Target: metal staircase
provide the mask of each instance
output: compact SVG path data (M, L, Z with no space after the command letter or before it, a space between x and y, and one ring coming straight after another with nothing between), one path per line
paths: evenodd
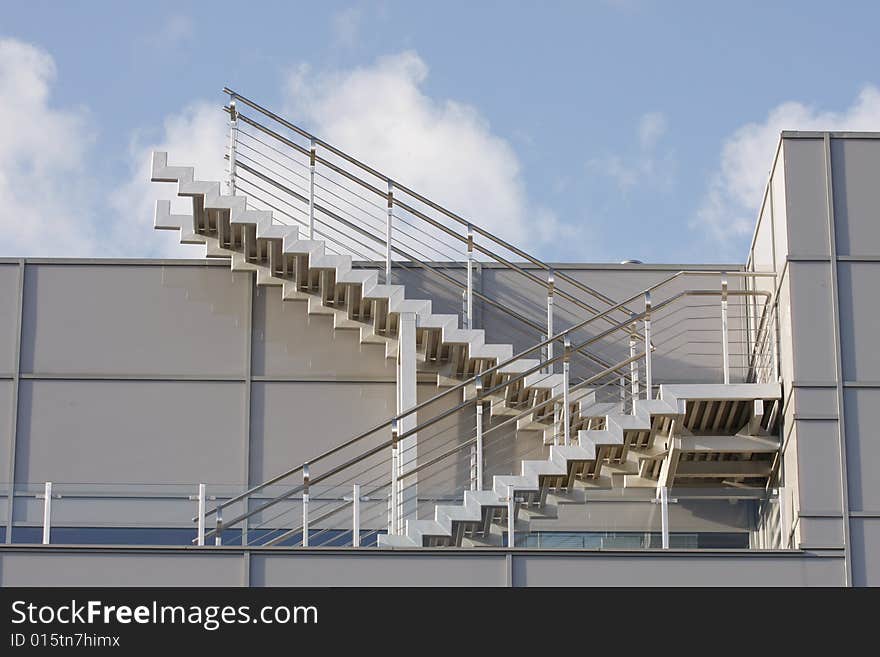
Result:
M220 181L197 181L192 167L169 166L165 152L153 153L152 181L177 183L179 196L192 199L192 215L171 214L167 200L156 203L155 228L180 231L181 243L205 244L207 257L229 258L233 270L256 271L256 285L280 287L283 301L306 301L308 314L332 315L334 330L358 330L362 342L386 344L385 355L403 364L411 351L413 390L415 371L434 373L443 392L421 404L411 395L395 417L352 438L342 437L326 452L220 504L200 519L200 536L221 540L225 530L240 525L246 543L255 523L273 529L259 544L309 543L311 526L334 524L334 516L361 505L361 489L373 491L365 500L386 499L387 533L372 521L380 547L407 547L474 544L490 539L493 527L506 523L509 536L520 510L541 509L549 496L582 487L667 488L679 485L767 486L773 478L780 393L775 347L775 317L771 295L753 286L755 273L680 272L622 301L612 300L397 183L230 90L230 175L223 194ZM659 357L658 325L695 298L719 298L724 384L652 383L652 363ZM513 309L477 288L475 274L490 263L538 288L542 302L537 308ZM392 283L395 269L417 270L461 296L461 313L433 312L434 300L407 298L405 285ZM485 331L476 328L475 301L505 314L524 332L525 349L486 341ZM744 331L741 382L730 383L728 300L742 300ZM340 209L345 199L365 207L367 191L387 202L386 224L377 228ZM433 504L432 518L423 518L421 485L439 472L448 496L461 502ZM510 436L530 435L530 453L490 459L483 451L510 444ZM294 134L286 136L237 111L237 99ZM239 150L242 124L271 141L254 141L249 157ZM310 492L319 483L336 491L317 512L310 504ZM297 156L304 156L304 189L281 175L278 162L292 177ZM691 276L704 282L708 275L719 280L715 289L674 289ZM455 262L456 252L440 251L453 242L465 247L457 253L465 274L457 278L443 262ZM276 520L281 514L301 515L302 523L289 528ZM331 204L315 187L328 190L332 181L338 184ZM319 163L328 169L327 187L320 187ZM438 400L447 403L446 411L427 413ZM743 285L729 290L727 277L739 277ZM652 305L651 295L666 290L669 296ZM357 521L350 544L362 544ZM216 519L213 530L203 528L208 516ZM254 190L242 194L246 174ZM354 485L354 493L346 498L339 491ZM408 221L394 214L400 207L408 213ZM296 135L308 139L307 147L294 141ZM549 272L546 280L535 275L535 269Z

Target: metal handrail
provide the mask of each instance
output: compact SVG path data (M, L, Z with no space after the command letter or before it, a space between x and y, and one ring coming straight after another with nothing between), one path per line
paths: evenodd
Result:
M294 124L250 99L225 86L223 90L232 99L238 100L279 124L323 148L383 182L393 184L395 189L415 199L462 226L471 230L542 270L553 273L555 277L607 304L615 303L612 298L563 273L555 271L552 266L544 262L433 201L355 158L329 143ZM316 153L315 160L380 197L387 198L387 192L361 179ZM237 118L305 155L310 157L310 151L237 111ZM465 238L408 205L395 198L391 202L462 242L467 242ZM509 267L515 268L513 264L474 243L475 248ZM550 290L548 282L532 275L533 281ZM574 303L584 303L569 295L568 300ZM595 308L585 304L585 309L596 312ZM563 290L555 289L562 296L567 295ZM230 112L230 108L224 107L225 111ZM525 271L517 268L521 274Z
M572 327L532 348L465 381L423 402L334 448L245 492L218 505L205 513L206 518L239 501L302 470L307 465L312 465L351 446L451 393L461 389L483 376L521 358L525 355L576 329ZM652 310L636 313L622 323L628 326L634 321L645 318L649 313L654 314L679 299L688 296L718 296L722 294L720 290L694 289L679 292L664 300L652 305ZM388 448L394 443L393 439L378 444L360 455L334 467L328 471L310 479L310 485L315 485ZM305 485L297 485L284 493L226 522L220 522L221 528L234 525L304 490ZM473 400L466 400L399 434L396 439L400 441L425 429L471 404ZM565 354L558 354L483 392L483 396L488 396L544 368L565 358ZM728 296L765 297L764 312L769 304L766 300L773 298L771 292L754 290L733 290L727 292ZM607 329L577 345L572 345L572 350L582 349L608 336L619 328L615 326ZM609 371L615 371L634 361L631 357L623 362L610 367ZM655 285L654 289L686 272L679 272L668 279ZM206 537L216 534L217 529L206 532ZM594 316L581 324L586 324L599 318ZM586 384L582 382L574 387L579 388ZM695 272L703 276L707 272Z

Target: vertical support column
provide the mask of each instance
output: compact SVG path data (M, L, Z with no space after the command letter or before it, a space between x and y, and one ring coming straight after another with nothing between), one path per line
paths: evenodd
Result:
M473 247L474 243L472 226L468 224L467 231L467 259L466 263L467 269L466 293L465 306L465 328L470 329L474 328L473 315Z
M303 476L302 512L302 547L309 547L309 464L305 463L302 468Z
M651 324L651 297L650 292L645 292L645 299L644 333L645 347L645 377L646 399L651 400L653 395L652 388L652 363Z
M385 284L391 284L392 249L393 231L392 225L393 209L393 182L389 179L387 182L387 208L386 231L386 247L385 278Z
M483 386L482 377L478 376L475 381L476 395L476 442L475 465L475 490L483 490L483 413L484 409L483 396Z
M400 435L414 430L417 425L416 413L406 413L417 405L416 314L411 312L401 312L398 318L398 362L397 375L398 409ZM417 491L417 475L412 475L401 478L400 475L413 469L417 461L417 435L413 434L401 439L398 445L398 469L399 503L397 509L399 517L397 530L403 530L405 519L415 519L417 515L418 496Z
M52 482L45 482L44 489L44 505L43 514L42 537L42 544L46 545L50 544L51 524L52 489L53 485Z
M315 189L316 167L316 143L314 139L310 139L309 164L309 222L308 226L309 230L309 240L314 240L315 213Z
M730 384L729 361L729 336L728 313L728 281L725 273L723 273L721 283L721 322L722 358L723 380L724 384Z
M391 446L391 466L390 489L389 530L389 534L394 535L398 535L399 507L399 487L398 483L399 471L398 439L399 435L399 427L398 420L394 419L391 424L392 443Z
M361 497L359 484L353 484L352 491L352 519L353 523L352 536L352 547L360 547L360 507Z
M227 183L227 194L234 195L236 191L236 168L237 146L237 125L238 115L235 99L229 101L229 133Z
M570 413L570 368L571 346L570 336L566 333L564 337L563 376L563 414L562 412L564 444L566 446L570 446L570 426L571 422Z
M206 486L203 482L198 485L198 492L197 501L198 509L197 532L197 546L204 546L205 542L205 523L206 501Z
M515 545L515 504L514 489L512 485L508 485L507 490L507 525L508 547L512 549Z
M661 516L661 521L662 525L661 529L662 535L662 549L669 549L669 527L668 504L668 488L664 486L660 488Z
M632 360L630 364L631 387L632 399L637 399L639 395L639 365L637 360ZM638 342L637 329L637 324L635 320L635 314L630 315L633 319L630 331L630 358L636 358Z
M222 510L218 508L215 514L216 521L215 528L215 546L222 546L222 533L223 527L222 514Z
M555 278L552 269L548 275L547 300L547 340L555 335L554 330L554 302ZM552 341L547 344L547 359L552 361L553 355L553 343ZM552 374L554 371L554 364L550 363L547 367L547 373Z

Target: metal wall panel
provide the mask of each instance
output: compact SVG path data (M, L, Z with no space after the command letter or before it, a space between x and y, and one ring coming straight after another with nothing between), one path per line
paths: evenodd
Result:
M880 142L876 139L833 139L831 143L831 157L833 177L834 210L837 229L837 247L839 255L858 256L862 255L875 256L880 253L880 187L877 183L877 173L880 168Z
M196 483L203 481L214 483L243 483L243 442L245 434L243 384L232 382L185 382L22 380L19 402L19 424L16 457L16 482Z
M880 388L847 388L845 392L846 438L849 489L851 510L859 512L872 512L880 515L880 479L877 475L877 465L880 461L880 435L876 429L880 424Z
M258 483L342 443L394 415L396 410L394 383L348 383L331 382L254 382L252 392L250 475L251 483ZM348 457L354 456L355 452L347 452Z
M9 483L6 481L9 470L9 457L11 452L12 442L11 437L12 415L12 404L14 384L11 380L0 380L0 479L0 483ZM5 487L0 487L0 494L6 495Z
M824 143L823 139L800 139L785 141L784 152L785 162L786 216L791 218L787 227L788 256L826 256L830 254L827 215L826 177Z
M282 301L280 288L261 287L256 290L254 299L253 372L255 376L293 377L343 380L347 378L368 379L376 378L393 379L395 375L394 360L385 358L385 345L359 343L359 330L334 330L332 316L308 314L306 301Z
M793 352L797 357L792 358L795 381L835 381L834 316L831 301L831 291L830 272L828 264L820 262L789 262L789 268L791 279L791 322L793 342Z
M836 421L824 420L797 420L798 458L799 481L803 483L800 494L801 509L805 513L842 514L840 479L840 464L837 434L838 430Z
M843 376L846 381L880 382L880 349L877 344L878 332L880 328L880 305L878 301L880 278L880 262L842 262L838 264L839 278L840 322Z
M172 554L159 552L138 554L105 552L66 552L54 551L26 553L19 552L0 553L0 585L5 587L24 586L117 586L121 587L134 586L150 587L155 586L240 586L243 582L241 557L234 554L218 554L203 558L183 553Z
M0 264L0 306L3 310L0 314L0 376L11 375L15 367L15 356L17 337L17 312L19 301L19 288L20 266L15 264Z
M853 571L853 585L858 586L870 586L875 587L880 586L880 559L877 554L877 547L880 543L880 517L873 517L869 518L852 518L851 523Z
M64 265L40 264L27 266L22 343L22 372L43 374L144 375L243 375L245 371L247 330L245 309L252 277L220 267L190 266Z

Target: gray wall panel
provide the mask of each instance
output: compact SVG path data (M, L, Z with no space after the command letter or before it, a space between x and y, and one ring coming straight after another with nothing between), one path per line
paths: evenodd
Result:
M870 586L875 587L880 586L880 560L877 555L877 547L880 543L880 518L853 518L851 522L853 565L853 584L857 586Z
M880 351L877 340L880 327L880 305L878 301L880 274L880 262L842 262L838 264L839 280L840 324L842 351L842 363L844 380L880 382Z
M824 141L820 139L803 139L786 142L784 150L787 215L789 217L787 238L789 255L828 255L830 251L828 231Z
M13 382L8 380L0 380L0 479L0 483L7 483L7 477L9 470L9 458L11 446L11 428L12 414ZM1 493L5 495L5 489Z
M19 440L16 455L16 481L21 482L99 482L116 483L139 482L166 483L242 483L244 426L243 413L243 383L172 382L36 381L24 380L22 384L19 405Z
M842 507L840 481L840 463L838 447L838 429L836 421L818 420L797 420L798 458L799 481L807 484L802 487L800 494L801 507L804 512L841 513Z
M504 586L506 582L506 561L503 555L482 556L462 554L446 556L410 553L404 554L362 553L349 558L337 555L318 555L312 554L292 555L280 554L276 555L254 554L251 559L251 582L254 586Z
M667 554L645 554L629 557L591 554L587 557L573 556L537 555L515 558L513 565L513 578L515 586L788 586L839 586L843 580L843 559L808 557L796 557L782 558L774 556L746 555L692 555L671 553Z
M254 303L253 375L334 379L357 378L378 378L393 379L395 375L394 360L385 358L385 345L360 344L358 330L334 330L332 316L308 314L306 301L282 301L280 288L260 288L256 292Z
M18 306L20 266L12 264L0 264L0 307L3 311L0 315L0 376L13 373L15 366L15 356L17 336L17 310Z
M845 390L846 439L850 506L853 511L868 511L880 514L880 479L877 475L877 465L880 461L880 435L876 429L880 424L880 388L849 388Z
M219 267L181 266L27 265L22 350L22 371L58 374L136 375L147 374L243 375L246 363L246 343L245 308L251 276Z
M67 586L171 586L238 586L243 583L241 558L233 554L221 554L200 558L181 553L173 554L147 554L54 551L26 553L19 552L0 553L0 585L5 587L24 586L62 587Z
M310 459L393 416L396 410L394 383L267 383L257 382L253 384L252 403L252 426L250 468L251 483L257 483ZM340 458L356 456L355 450L341 454Z
M830 270L827 263L801 262L789 262L789 268L791 275L791 317L793 344L793 349L797 356L793 361L795 379L801 381L834 381L835 363L833 329L834 315L832 309L831 296Z
M880 168L880 146L876 139L834 139L831 143L831 155L833 178L834 207L837 230L837 246L839 255L880 255L880 187L877 183L877 172Z

